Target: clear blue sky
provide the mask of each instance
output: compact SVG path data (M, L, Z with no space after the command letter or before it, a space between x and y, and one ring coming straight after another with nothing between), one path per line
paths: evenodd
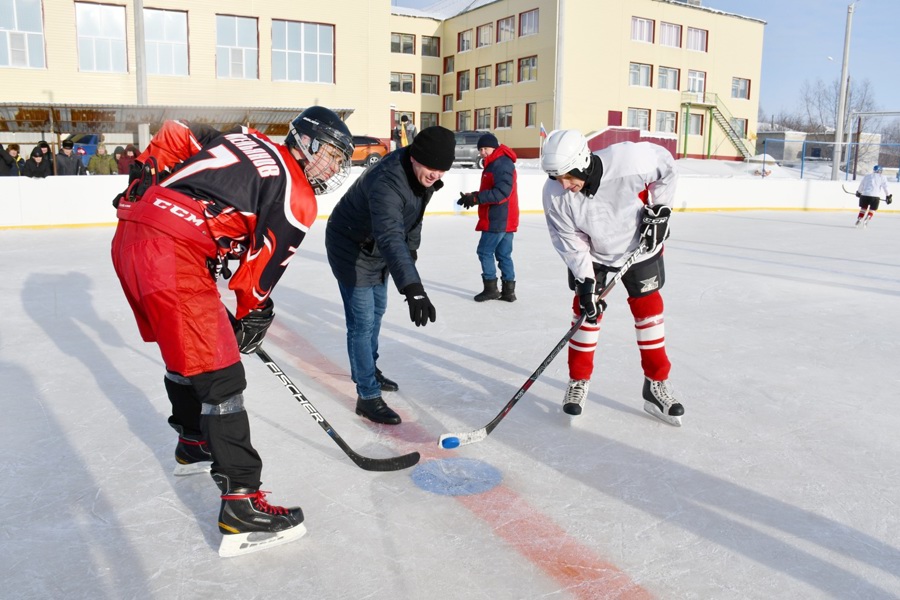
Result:
M829 83L840 78L848 0L703 0L703 6L761 19L768 23L765 27L762 78L759 89L762 109L767 114L797 111L800 106L800 90L805 80L812 82L819 78ZM900 37L897 26L900 21L900 0L858 0L855 4L852 26L849 65L851 79L870 79L879 110L900 112ZM391 0L394 5L420 8L433 4L435 0Z

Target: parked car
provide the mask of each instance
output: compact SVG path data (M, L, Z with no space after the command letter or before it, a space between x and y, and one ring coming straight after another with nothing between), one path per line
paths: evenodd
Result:
M478 130L462 131L455 133L456 146L454 164L459 164L471 167L483 168L483 160L477 148L477 143L480 137L489 132Z
M353 141L355 146L352 158L352 164L357 165L370 166L380 161L383 156L390 152L388 143L374 137L362 135L353 135Z

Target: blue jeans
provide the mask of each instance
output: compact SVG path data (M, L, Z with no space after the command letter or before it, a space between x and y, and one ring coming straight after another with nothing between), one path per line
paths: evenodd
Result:
M512 256L514 232L495 232L483 231L477 249L477 253L482 269L482 279L487 280L497 279L497 270L495 264L495 257L504 281L516 281Z
M356 386L358 396L364 400L370 400L381 396L380 385L376 379L376 364L378 357L378 341L382 320L387 304L387 280L384 284L362 287L348 286L338 281L343 304L347 326L347 346L351 371L351 377Z

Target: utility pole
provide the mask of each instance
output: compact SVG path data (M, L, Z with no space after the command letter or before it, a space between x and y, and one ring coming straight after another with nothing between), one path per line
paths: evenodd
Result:
M145 38L143 12L143 0L134 0L133 8L134 12L135 46L136 69L137 101L138 106L147 106L148 100ZM138 125L138 147L141 151L148 146L150 141L149 124L142 123Z
M843 57L842 63L840 93L838 110L836 116L836 120L832 172L832 180L839 180L839 168L841 160L841 142L843 141L844 115L846 108L848 85L849 55L852 20L855 2L848 5L845 33Z

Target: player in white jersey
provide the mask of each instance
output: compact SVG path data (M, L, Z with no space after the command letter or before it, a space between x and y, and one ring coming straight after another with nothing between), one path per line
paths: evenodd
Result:
M855 226L859 227L861 223L866 228L879 206L882 192L884 193L886 202L889 206L892 201L892 195L887 186L887 181L882 172L882 167L876 164L873 168L873 172L865 176L861 181L858 189L856 195L859 199L859 208L860 208Z
M668 383L670 364L665 348L663 301L659 291L664 284L663 242L668 235L668 227L677 176L673 156L663 147L649 143L619 143L592 154L583 135L576 130L559 130L550 135L542 150L541 167L550 177L543 187L543 205L552 243L569 269L569 287L575 291L573 324L583 311L587 318L569 343L568 358L570 380L563 406L565 412L572 415L581 414L588 391L605 303L597 298L610 273L615 273L631 253L643 245L646 249L638 261L620 279L627 291L645 378L642 393L645 411L670 424L680 426L684 408L673 395Z

